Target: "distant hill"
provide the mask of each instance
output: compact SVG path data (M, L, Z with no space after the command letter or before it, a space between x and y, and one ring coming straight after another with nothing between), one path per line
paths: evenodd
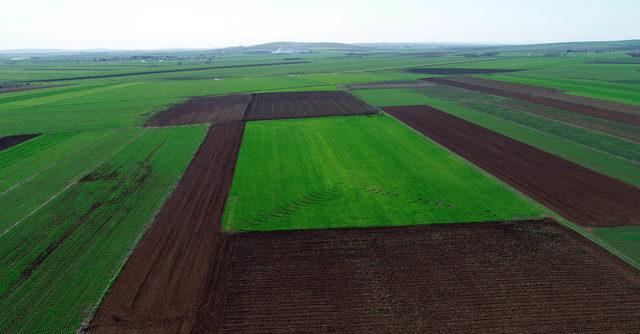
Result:
M236 47L220 49L219 51L225 51L229 52L234 51L264 53L305 53L320 50L360 51L365 51L369 49L367 47L350 44L326 42L309 43L303 42L273 42L257 45Z
M519 45L499 46L488 48L489 49L501 52L517 51L534 52L610 52L617 51L621 52L638 51L640 50L640 39L638 40L610 41L576 42L523 45Z

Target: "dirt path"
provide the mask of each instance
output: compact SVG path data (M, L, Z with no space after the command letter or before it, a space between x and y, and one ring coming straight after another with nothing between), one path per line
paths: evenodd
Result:
M584 226L602 227L632 225L640 225L640 190L623 182L590 170L574 163L433 108L425 106L385 107L386 112L422 133L542 204L571 221Z

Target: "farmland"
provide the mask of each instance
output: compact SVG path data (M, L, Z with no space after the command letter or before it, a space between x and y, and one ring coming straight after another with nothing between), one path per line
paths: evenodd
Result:
M0 56L0 333L245 333L335 332L340 333L473 332L637 332L640 313L640 172L640 66L630 55L640 42L608 42L597 45L597 51L566 52L572 48L590 50L588 44L553 46L494 46L330 45L325 48L312 43L308 50L282 53L268 45L217 50L103 51L11 57Z
M175 191L158 215L154 224L141 241L109 293L88 329L94 332L113 332L121 328L137 328L142 332L154 333L187 330L192 322L193 313L199 308L201 297L205 290L212 260L216 255L219 225L243 131L243 123L217 125L211 127L204 141ZM174 271L182 273L179 278L175 278ZM181 224L184 220L191 224Z
M388 116L360 116L319 119L248 122L222 226L227 230L278 230L308 228L363 227L502 220L541 216L541 212L525 200L471 167L439 146L408 130ZM477 201L483 194L491 194L491 200Z
M121 150L75 182L67 189L11 229L4 229L0 249L3 279L0 288L0 307L3 311L0 317L1 332L43 332L74 331L99 302L153 215L184 170L203 134L202 129L177 128L164 130L151 130L143 133Z
M249 120L283 119L290 118L302 118L326 116L355 115L372 114L377 112L375 108L367 105L353 96L343 92L300 92L296 93L271 93L253 94L244 119Z
M0 140L0 151L4 150L21 143L25 141L29 140L37 136L38 135L14 135L16 136L11 136L1 137Z
M242 120L246 109L252 96L239 94L233 95L193 98L183 103L178 104L157 114L147 122L147 126L169 126L208 123L208 124L229 122Z
M432 107L392 107L384 108L387 112L456 153L484 169L573 222L587 226L615 226L640 224L637 218L640 214L640 189L597 173L501 135L433 108Z
M227 237L220 277L224 277L217 295L207 297L216 303L197 323L197 332L288 333L314 328L322 332L377 333L435 332L484 332L496 329L495 320L500 319L500 331L510 332L543 330L560 332L578 330L582 332L617 331L634 331L635 319L640 313L640 296L635 292L640 286L637 274L626 275L627 269L620 270L607 256L576 234L565 231L552 221L520 221L497 223L436 225L410 228L362 229L250 234L232 234Z

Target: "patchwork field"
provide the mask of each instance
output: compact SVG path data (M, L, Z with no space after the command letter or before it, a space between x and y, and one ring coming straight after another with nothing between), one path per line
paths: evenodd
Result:
M219 255L217 290L205 296L210 306L202 311L195 324L196 333L298 333L310 331L328 333L489 332L633 332L637 327L636 320L640 313L640 278L632 268L620 263L582 237L549 220L473 224L452 224L405 228L361 229L239 234L223 235L224 255Z
M571 221L580 225L601 227L610 226L639 225L640 213L640 189L617 180L597 173L558 157L433 108L424 106L411 106L407 107L386 107L385 111L495 176Z
M201 306L211 266L216 255L218 233L223 208L229 189L244 127L243 123L213 125L176 189L155 218L154 222L140 242L102 303L86 331L100 333L116 333L124 331L143 333L164 333L189 332L196 312Z
M0 305L0 333L46 333L75 332L86 318L90 317L153 216L175 183L180 177L204 134L203 128L151 129L138 134L132 141L91 171L84 175L27 217L8 228L3 219L3 232L0 236Z
M254 122L248 123L223 221L224 230L256 231L319 228L383 226L502 220L537 217L542 214L538 208L442 148L387 116L386 115Z
M270 93L256 94L252 95L251 101L244 118L246 120L259 120L314 117L329 116L370 114L377 113L376 109L366 104L360 100L345 92L302 92L298 93Z
M115 51L40 53L25 57L0 53L0 333L301 333L514 332L636 333L640 314L640 125L640 68L629 54L640 49L640 41L574 44L523 46L452 46L307 44L289 43L217 50Z

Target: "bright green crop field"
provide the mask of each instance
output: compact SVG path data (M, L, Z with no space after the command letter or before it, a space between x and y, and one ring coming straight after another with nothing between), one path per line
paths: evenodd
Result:
M89 316L111 284L152 217L159 208L174 184L178 181L205 134L206 128L198 126L135 131L123 137L120 150L111 156L103 156L102 163L75 179L65 191L49 201L41 208L4 231L0 237L0 302L0 333L36 333L75 332L85 318Z
M248 123L242 146L230 195L225 209L224 228L229 230L255 231L297 229L414 225L421 224L509 220L542 216L541 211L534 205L441 147L385 115L255 122Z

